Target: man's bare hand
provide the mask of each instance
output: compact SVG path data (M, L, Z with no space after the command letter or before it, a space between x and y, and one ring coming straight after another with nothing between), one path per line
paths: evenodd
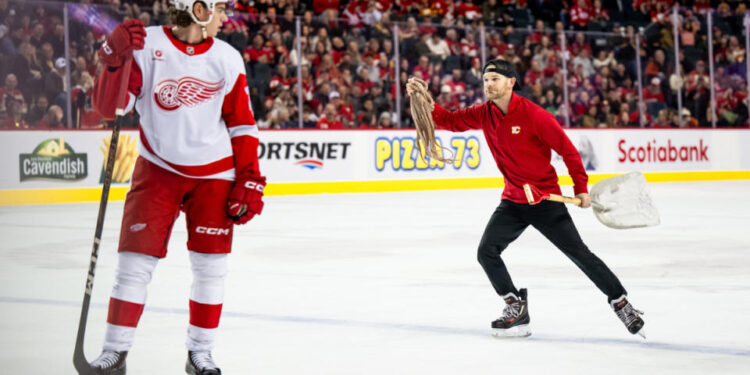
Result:
M423 80L419 78L415 77L410 77L406 85L407 95L411 96L412 94L413 93L421 89L427 89L427 83Z
M589 194L587 193L583 193L576 195L576 197L581 199L581 208L587 208L591 206L591 199Z

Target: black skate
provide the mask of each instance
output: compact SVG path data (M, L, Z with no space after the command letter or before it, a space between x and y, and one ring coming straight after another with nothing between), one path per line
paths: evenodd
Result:
M221 371L215 363L209 351L188 351L188 358L185 367L186 374L197 375L220 375Z
M112 351L104 350L99 357L90 363L94 374L121 375L126 374L126 361L125 361L128 351L123 351L118 352Z
M512 293L505 297L506 306L503 311L503 315L492 323L493 335L497 337L526 337L532 335L529 329L530 317L528 312L527 299L527 289L520 289L518 297Z
M625 295L621 296L621 297L610 302L611 306L620 320L624 323L626 327L631 334L638 334L645 339L646 337L642 329L645 323L640 316L644 313L636 309L628 302Z

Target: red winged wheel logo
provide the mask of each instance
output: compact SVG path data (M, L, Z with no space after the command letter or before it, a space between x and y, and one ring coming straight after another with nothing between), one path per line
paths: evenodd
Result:
M224 86L224 80L214 83L205 81L192 77L183 77L178 80L170 79L164 80L158 83L154 91L154 98L159 107L167 111L171 111L176 109L183 105L190 107L194 107L200 104L211 101L217 97Z

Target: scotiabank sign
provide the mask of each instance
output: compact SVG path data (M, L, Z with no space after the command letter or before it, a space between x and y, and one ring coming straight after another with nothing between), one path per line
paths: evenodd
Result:
M709 144L701 138L693 142L689 142L674 140L670 138L653 139L644 143L635 141L628 139L620 139L618 142L618 163L674 163L697 162L710 162L709 155Z
M593 130L577 129L565 130L572 142L578 149L585 167L589 173L614 173L634 171L649 172L732 170L740 170L750 165L750 150L747 157L748 163L742 163L743 144L747 144L750 131L684 129L597 129ZM553 154L552 163L558 174L567 174L567 168L559 156Z

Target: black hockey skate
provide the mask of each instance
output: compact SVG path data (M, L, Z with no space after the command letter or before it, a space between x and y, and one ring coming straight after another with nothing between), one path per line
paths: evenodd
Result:
M492 323L493 335L497 337L526 337L532 334L529 329L530 317L528 312L527 299L527 289L520 289L518 296L511 293L505 297L506 306L503 311L503 315Z
M188 356L185 368L186 374L197 375L220 375L221 371L215 363L209 351L188 351Z
M118 352L112 351L104 350L99 357L90 363L94 374L121 375L126 374L126 361L125 361L128 351L123 351Z
M620 320L624 323L626 327L631 334L638 334L645 339L646 337L642 329L645 323L640 316L644 313L636 309L629 303L625 295L621 296L621 297L610 302L611 306Z

